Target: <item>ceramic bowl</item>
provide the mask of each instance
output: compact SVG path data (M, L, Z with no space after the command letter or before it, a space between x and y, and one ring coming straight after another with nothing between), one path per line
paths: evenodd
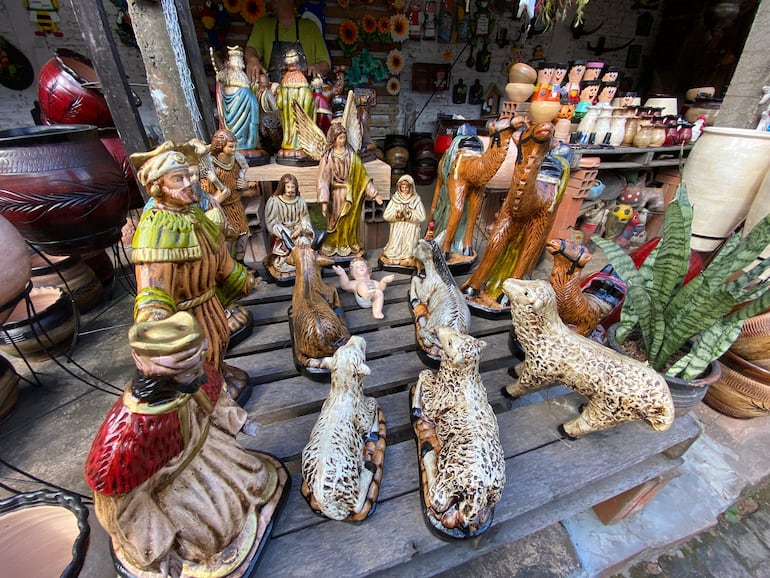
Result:
M505 87L505 92L508 99L514 102L526 102L535 90L535 85L530 83L516 82L508 82Z
M559 101L554 101L538 100L530 103L529 115L530 119L533 123L551 122L562 107Z
M692 88L686 91L685 97L687 101L694 101L699 98L710 98L714 96L715 92L715 87L695 87L697 88Z
M518 62L511 66L508 71L508 79L510 83L523 83L534 84L537 78L537 71L532 67L526 63Z

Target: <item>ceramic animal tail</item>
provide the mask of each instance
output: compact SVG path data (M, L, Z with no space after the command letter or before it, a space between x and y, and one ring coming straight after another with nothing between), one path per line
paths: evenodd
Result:
M589 400L577 418L563 424L562 428L567 435L574 438L596 431L607 429L628 421L645 420L655 431L664 431L672 424L675 416L673 401L664 378L649 366L616 352L570 330L559 318L554 290L546 281L509 279L503 283L503 289L511 304L512 323L518 340L525 352L525 359L516 369L518 380L506 388L507 394L516 397L555 383L562 383Z

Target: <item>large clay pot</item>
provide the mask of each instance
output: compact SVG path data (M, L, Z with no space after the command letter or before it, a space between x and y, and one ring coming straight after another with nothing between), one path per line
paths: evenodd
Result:
M752 202L746 217L743 229L743 236L747 235L764 217L770 213L770 170L765 175L759 188Z
M15 357L20 357L30 360L41 360L61 354L73 345L73 338L77 324L77 320L70 296L58 287L38 287L31 290L27 299L18 303L7 320L0 329L0 352Z
M729 350L721 357L722 375L719 381L712 385L704 401L707 405L720 412L733 417L745 419L766 416L770 410L770 371L754 364Z
M71 294L79 311L83 313L89 311L101 301L104 295L104 288L90 267L78 256L50 256L33 253L32 258L32 283L36 287L56 286Z
M22 494L0 501L0 526L4 529L0 536L0 565L5 576L59 576L63 578L73 578L79 575L85 559L89 541L90 529L88 522L88 510L77 496L64 492L42 491Z
M26 239L48 254L67 255L110 246L119 240L128 210L128 193L126 180L120 168L99 139L96 128L86 125L29 126L0 132L0 214L10 221Z
M89 59L82 55L67 49L57 49L54 57L45 63L40 70L38 84L38 99L40 103L43 124L90 124L99 127L114 127L114 122L105 99L100 89L99 79Z
M682 179L694 209L691 249L702 252L715 251L719 246L745 218L765 176L770 168L770 134L747 129L706 127L694 146L685 164Z
M7 319L16 303L21 299L28 289L31 272L30 259L27 246L24 240L17 230L4 218L0 216L0 254L0 325Z
M130 200L129 205L129 209L139 209L144 206L145 200L143 196L127 154L116 128L102 128L98 130L100 140L121 169L127 182Z

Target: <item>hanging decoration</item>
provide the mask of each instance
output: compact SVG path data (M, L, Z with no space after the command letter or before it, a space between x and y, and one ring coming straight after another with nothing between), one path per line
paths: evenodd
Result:
M338 34L338 43L341 49L346 56L350 56L358 47L359 32L356 23L348 18L339 25Z
M31 12L30 17L37 27L35 35L40 36L44 36L50 33L57 37L62 37L63 33L58 28L57 24L61 19L58 14L59 6L58 0L24 0L24 5L27 10Z
M203 5L199 14L200 21L203 27L206 31L208 41L215 51L222 51L225 47L225 39L230 23L229 17L226 9L224 5L213 0L206 0Z
M555 21L562 21L566 18L568 10L574 5L576 8L575 20L579 23L582 19L584 10L590 0L539 0L535 9L535 16L539 16L545 24L546 28L550 28Z
M265 15L266 11L265 5L263 0L244 0L242 6L240 13L244 20L248 23L252 24Z
M0 36L0 85L13 90L23 90L31 86L35 78L34 70L28 58L18 49L6 40L4 37Z
M391 17L391 33L390 33L392 41L397 43L401 43L408 39L409 33L409 23L406 17L402 14L396 14Z
M396 96L400 93L400 81L398 77L392 76L394 77L390 77L387 83L386 88L389 95Z
M387 67L390 74L394 75L398 75L403 70L405 61L403 55L401 51L397 49L392 49L387 56Z
M374 41L378 33L378 26L377 19L372 14L368 13L361 18L360 28L361 36L365 45L369 45L373 41Z
M391 37L391 18L388 16L381 16L377 22L377 28L378 38L380 42L386 42L390 41Z
M233 14L240 14L242 7L242 0L224 0L223 4L228 13Z

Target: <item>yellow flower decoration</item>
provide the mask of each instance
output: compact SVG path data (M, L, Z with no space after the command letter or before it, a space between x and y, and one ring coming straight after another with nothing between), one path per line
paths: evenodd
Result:
M370 14L365 14L361 21L361 29L364 34L369 35L374 35L377 31L377 21L375 17Z
M401 51L397 49L393 49L388 53L387 58L387 67L389 72L394 75L398 75L403 70L405 62Z
M442 54L442 58L443 62L451 62L453 59L454 53L453 55L453 50L449 49L446 49Z
M348 45L351 45L356 43L358 39L358 28L354 22L348 19L343 21L339 26L338 33L340 43Z
M400 90L400 81L396 76L390 77L387 83L386 88L389 95L395 96L399 94Z
M240 10L241 15L247 23L254 23L260 18L264 16L266 12L265 5L263 0L244 0L241 11Z
M377 30L379 35L384 38L389 36L391 32L391 18L387 16L383 16L378 19L377 24Z
M242 0L224 0L224 6L227 12L232 14L236 14L241 12L242 4Z
M403 42L408 38L409 32L409 22L403 14L397 14L391 17L391 39L395 42Z

